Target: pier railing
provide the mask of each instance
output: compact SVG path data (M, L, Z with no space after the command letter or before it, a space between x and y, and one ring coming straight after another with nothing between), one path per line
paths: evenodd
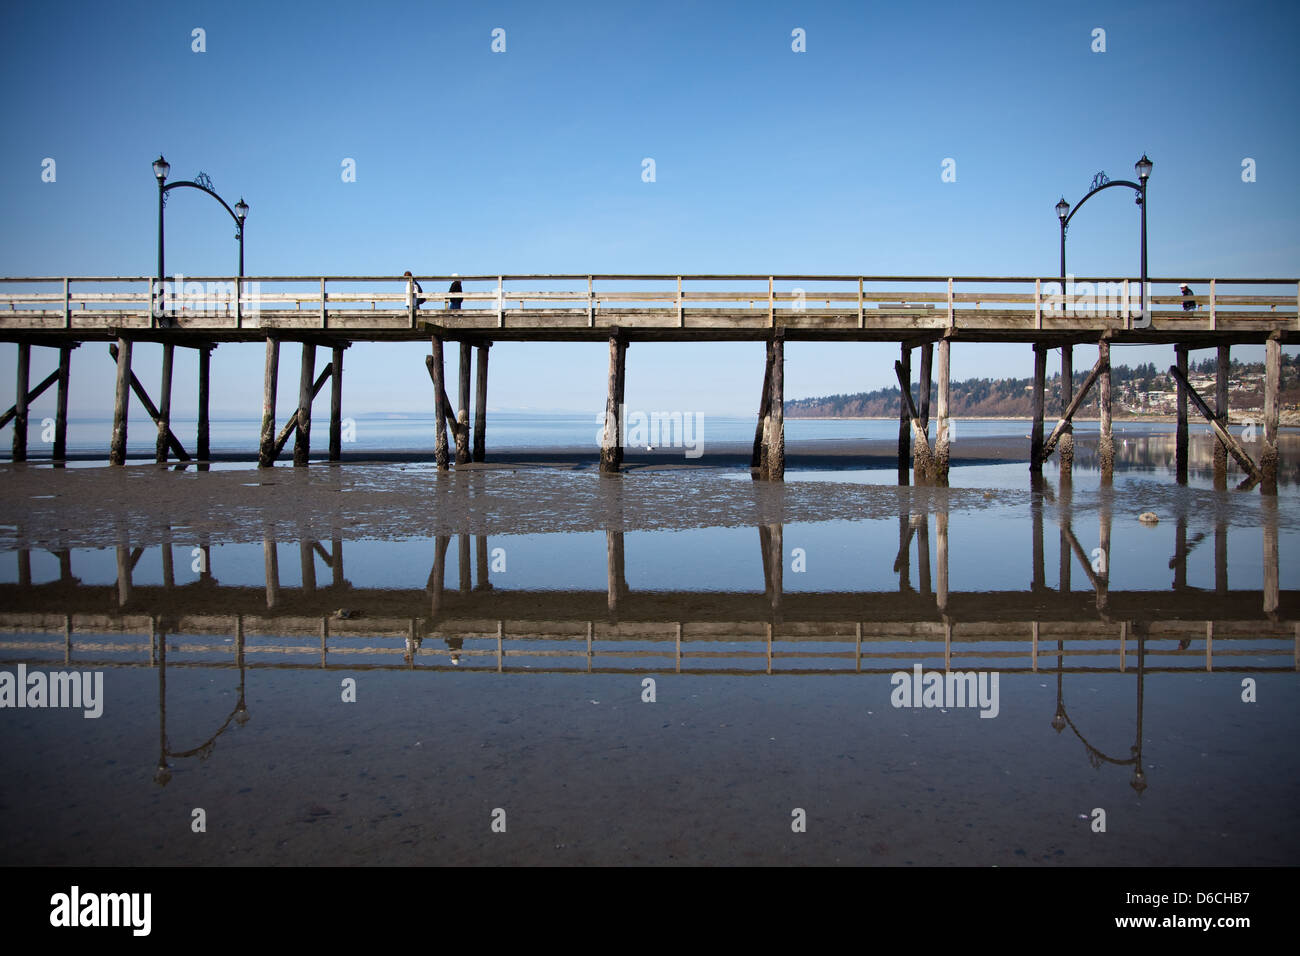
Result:
M260 338L270 331L348 333L351 337L413 338L432 328L451 336L531 337L600 335L612 328L667 337L759 337L777 326L794 335L897 338L919 333L1025 337L1105 331L1169 335L1187 333L1300 334L1300 280L1292 278L1155 278L1148 282L1149 317L1142 315L1140 282L1132 277L1070 277L1063 288L1058 277L890 276L693 274L505 274L460 276L299 276L49 277L0 277L0 338L45 333L94 337L166 327L224 338ZM462 283L463 291L447 291L453 279ZM1178 291L1184 281L1194 289L1193 295Z

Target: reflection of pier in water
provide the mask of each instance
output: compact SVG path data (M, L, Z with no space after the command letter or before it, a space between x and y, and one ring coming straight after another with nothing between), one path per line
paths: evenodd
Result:
M346 669L421 667L523 672L690 673L891 673L914 665L1013 672L1127 672L1140 665L1150 672L1290 670L1300 666L1300 592L1279 588L1277 521L1264 523L1263 590L1228 589L1226 519L1217 520L1214 533L1215 588L1205 590L1187 586L1186 558L1208 535L1188 539L1186 518L1177 522L1172 587L1166 591L1115 591L1109 583L1111 508L1104 496L1098 512L1100 547L1086 551L1072 527L1069 483L1056 494L1040 482L1033 503L1033 579L1027 591L952 592L948 585L948 513L900 513L897 592L791 592L783 590L783 528L779 523L758 528L765 592L633 592L625 581L624 533L607 531L607 591L516 591L491 588L486 536L458 535L458 586L446 586L449 535L432 539L431 571L425 589L356 589L345 579L343 542L299 541L302 586L282 588L275 540L264 540L264 587L219 585L205 548L199 581L176 586L170 547L162 548L162 585L136 586L131 576L145 549L119 546L116 585L84 586L73 577L70 552L59 553L60 580L32 586L29 552L19 552L19 582L0 586L0 656L9 660L60 660L85 666L153 666L169 651L169 666L256 667ZM1048 588L1044 556L1045 510L1055 504L1061 542L1058 589ZM1092 585L1089 591L1071 590L1076 566ZM329 585L317 579L317 559L332 572ZM932 572L929 538L937 538Z

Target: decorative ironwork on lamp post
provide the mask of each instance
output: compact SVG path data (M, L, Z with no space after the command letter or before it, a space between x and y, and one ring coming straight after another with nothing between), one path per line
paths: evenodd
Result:
M235 236L239 246L238 277L242 280L244 273L244 225L250 208L242 197L233 208L212 188L212 182L206 174L201 172L191 181L166 182L171 166L161 154L151 165L159 187L157 273L161 299L161 284L165 277L164 212L167 193L174 188L189 187L197 189L213 197L232 216L237 228ZM160 312L155 305L155 316ZM237 290L237 295L241 294L241 290Z
M1141 325L1135 323L1135 327L1145 328L1151 324L1147 304L1147 287L1148 281L1147 258L1147 227L1146 204L1147 184L1154 163L1144 154L1135 165L1138 182L1126 180L1110 180L1104 172L1099 172L1094 178L1089 192L1073 207L1062 197L1055 207L1060 223L1060 274L1063 298L1065 293L1066 271L1066 234L1069 222L1089 198L1101 191L1112 187L1123 186L1135 190L1135 203L1140 206L1140 285Z

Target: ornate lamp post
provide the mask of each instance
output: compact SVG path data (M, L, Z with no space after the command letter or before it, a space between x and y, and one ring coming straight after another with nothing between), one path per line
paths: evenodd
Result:
M1123 180L1109 180L1104 173L1099 173L1094 178L1091 190L1072 208L1063 197L1055 206L1060 224L1060 272L1063 296L1065 292L1066 270L1066 256L1065 251L1066 233L1069 222L1087 200L1100 191L1117 186L1129 187L1135 191L1135 202L1141 207L1140 228L1140 295L1142 322L1143 329L1150 324L1146 301L1147 277L1147 246L1146 199L1147 183L1154 165L1145 153L1135 165L1138 182Z
M235 236L239 245L239 255L238 276L242 279L244 272L244 227L249 208L242 197L233 209L212 188L211 182L205 174L201 173L192 181L179 181L168 184L166 180L170 170L170 165L161 154L152 166L159 188L157 275L160 285L165 278L164 229L164 210L167 193L174 188L183 187L192 187L210 195L232 216L237 228Z

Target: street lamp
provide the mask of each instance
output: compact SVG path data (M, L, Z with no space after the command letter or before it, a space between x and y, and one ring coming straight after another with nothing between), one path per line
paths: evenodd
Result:
M170 170L170 165L161 154L152 166L159 188L158 244L157 257L157 275L159 282L159 298L161 298L161 284L165 277L164 232L164 210L167 192L177 187L193 187L215 198L233 218L237 227L236 238L239 244L239 268L238 275L242 279L244 272L244 225L249 208L242 198L233 210L211 187L211 183L204 174L200 173L194 181L178 181L167 185L166 180ZM159 309L155 307L154 312L158 315Z
M237 232L236 237L239 243L239 275L242 279L244 272L243 250L243 237L244 223L248 213L249 207L241 196L240 201L236 204L235 209L237 224Z
M1062 198L1055 207L1060 223L1060 273L1063 296L1065 291L1066 269L1065 247L1066 233L1069 222L1090 197L1103 190L1116 186L1128 187L1135 191L1135 202L1141 207L1140 228L1140 279L1141 325L1135 323L1134 328L1144 328L1151 325L1146 303L1147 283L1147 248L1146 197L1147 183L1153 167L1152 161L1144 154L1134 167L1140 181L1110 180L1101 172L1094 178L1093 187L1072 209L1067 201Z

